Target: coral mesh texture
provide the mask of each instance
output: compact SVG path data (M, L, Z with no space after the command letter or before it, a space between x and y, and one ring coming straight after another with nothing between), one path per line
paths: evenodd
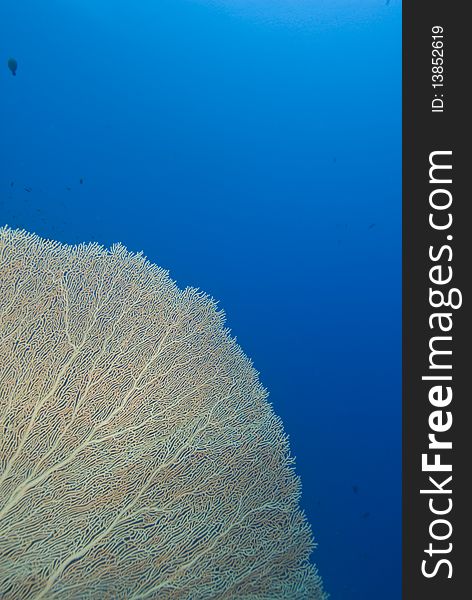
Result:
M179 290L166 272L117 244L108 251L96 244L65 246L22 231L0 228L0 597L5 600L56 599L312 599L324 598L321 583L308 559L313 545L310 528L299 508L300 488L280 419L275 415L253 367L224 326L224 316L209 297L195 289Z

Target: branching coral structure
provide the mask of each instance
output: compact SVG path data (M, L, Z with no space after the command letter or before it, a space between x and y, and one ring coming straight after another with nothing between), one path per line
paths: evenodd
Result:
M224 326L224 316L210 297L195 289L180 290L164 271L118 244L107 250L94 243L68 247L7 226L0 230L0 597L5 600L74 599L284 600L325 598L321 581L309 559L313 544L311 530L299 505L300 487L281 422L275 414L254 368Z

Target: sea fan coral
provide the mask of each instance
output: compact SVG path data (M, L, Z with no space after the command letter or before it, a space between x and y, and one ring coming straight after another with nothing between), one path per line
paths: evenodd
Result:
M96 244L65 246L21 231L0 228L0 591L2 599L246 599L324 599L321 582L308 558L313 545L310 528L298 505L300 488L280 419L275 415L253 367L224 326L224 317L210 297L195 289L179 290L166 272L117 244L108 251Z

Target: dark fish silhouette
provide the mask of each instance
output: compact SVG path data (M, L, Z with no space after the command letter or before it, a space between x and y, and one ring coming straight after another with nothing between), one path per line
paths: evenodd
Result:
M28 186L23 188L25 189L24 190L29 193L32 191L32 188Z
M82 184L84 183L84 179L82 176L79 181L81 185Z
M365 519L369 517L370 516L370 512L365 512L361 515L363 519Z
M375 223L373 223L369 225L369 229L372 229L375 225Z
M10 57L8 60L8 67L10 70L13 76L16 76L16 73L18 66L17 60L14 58Z
M13 187L14 185L14 181L11 181L10 183L10 187Z
M353 492L357 494L359 490L358 486L356 485L352 485L352 488Z

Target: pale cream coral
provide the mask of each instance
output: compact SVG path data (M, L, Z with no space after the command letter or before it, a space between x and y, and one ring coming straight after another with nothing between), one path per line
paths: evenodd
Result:
M209 297L194 289L179 290L166 272L117 244L108 251L96 244L65 246L19 230L0 229L0 597L6 600L35 599L268 599L323 599L322 585L308 557L313 546L310 528L298 506L300 486L292 466L287 439L252 366L224 327L224 317Z

